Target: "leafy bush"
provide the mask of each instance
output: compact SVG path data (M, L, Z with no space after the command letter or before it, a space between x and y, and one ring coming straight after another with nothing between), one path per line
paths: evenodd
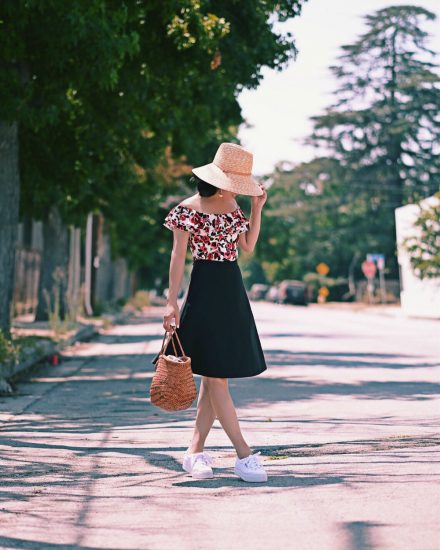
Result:
M241 267L243 278L244 283L246 288L249 289L253 286L252 285L257 283L264 284L269 284L263 268L261 264L256 260L252 258L248 260L243 260L241 263Z
M149 292L144 290L138 290L130 300L129 303L137 310L141 311L144 307L148 307L150 305L150 301Z
M434 195L438 200L433 204L427 206L421 207L419 215L414 225L418 234L404 240L403 245L410 257L410 263L416 275L423 279L436 278L440 277L440 191Z
M7 338L4 334L2 330L0 330L0 365L5 364L18 363L19 359L19 347L15 345L13 341Z

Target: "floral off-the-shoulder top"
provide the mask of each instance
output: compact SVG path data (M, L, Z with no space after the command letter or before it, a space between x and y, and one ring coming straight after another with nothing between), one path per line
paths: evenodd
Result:
M235 261L238 256L238 244L239 234L248 230L250 223L239 206L231 213L204 213L179 204L172 208L165 218L163 225L172 230L176 228L185 231L189 231L189 242L193 259L204 259L222 261Z

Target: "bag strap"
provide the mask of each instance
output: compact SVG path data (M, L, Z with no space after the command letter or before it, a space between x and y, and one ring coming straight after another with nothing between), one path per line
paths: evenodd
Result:
M185 356L185 352L184 351L179 337L177 333L177 329L173 332L173 336L175 334L176 337L182 353L182 356ZM177 357L177 352L176 355Z
M171 339L175 354L177 357L177 351L176 347L172 338L173 332L171 331L165 331L164 336L162 341L162 345L160 350L159 355L162 355L170 340ZM165 341L167 337L167 341L165 343Z
M179 345L182 355L182 356L186 356L184 351L179 337L176 329L169 331L165 331L160 352L158 354L162 354L165 350L170 340L172 344L174 351L175 356L177 357L178 355L177 349L174 341L173 336L175 336ZM169 337L165 343L165 340L167 335L169 335Z

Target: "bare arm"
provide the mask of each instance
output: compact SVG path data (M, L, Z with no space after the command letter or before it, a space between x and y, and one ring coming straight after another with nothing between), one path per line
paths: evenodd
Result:
M164 316L163 326L168 332L174 323L179 328L180 320L180 311L177 302L179 292L181 287L185 265L185 260L189 236L189 232L179 229L173 229L173 246L171 254L169 273L169 288L167 302L165 309Z
M263 187L264 192L263 195L256 197L252 197L252 202L249 230L240 234L238 244L243 251L250 253L254 251L259 236L261 225L261 216L262 208L267 198L267 194Z

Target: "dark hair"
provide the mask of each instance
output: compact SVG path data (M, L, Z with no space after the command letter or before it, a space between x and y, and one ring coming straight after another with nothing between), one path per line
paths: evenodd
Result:
M198 191L200 195L204 197L208 197L213 195L218 191L217 187L209 183L204 181L194 174L193 174L189 180L191 184L193 184L197 185Z

